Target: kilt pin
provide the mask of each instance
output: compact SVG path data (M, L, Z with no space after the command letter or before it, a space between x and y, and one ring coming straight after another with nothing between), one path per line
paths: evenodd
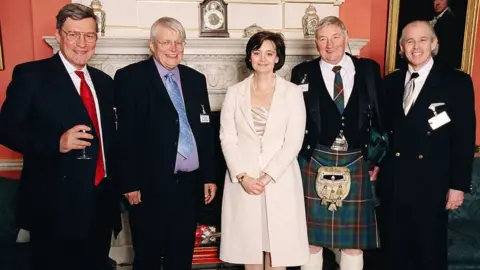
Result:
M299 159L304 187L307 224L309 244L317 246L339 249L369 249L379 247L379 237L375 212L375 208L372 190L366 163L360 150L336 151L318 144L309 161L300 156ZM323 205L315 187L316 183L317 174L319 167L345 167L350 170L351 180L351 188L349 193L343 201L342 205L334 211L329 210L327 205Z

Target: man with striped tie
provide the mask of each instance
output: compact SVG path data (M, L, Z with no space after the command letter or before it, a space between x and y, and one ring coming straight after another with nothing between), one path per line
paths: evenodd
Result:
M30 231L32 252L32 269L62 270L67 269L87 269L104 270L109 269L109 254L112 232L115 225L120 226L119 196L112 176L113 158L112 152L115 132L113 103L113 79L103 72L87 65L95 50L98 29L96 16L91 8L80 4L67 4L57 13L56 38L61 50L51 58L22 64L15 67L7 92L7 96L0 113L0 143L23 154L23 168L19 187L18 222L20 227Z
M186 34L182 24L174 18L162 17L152 25L149 46L152 56L148 59L128 66L117 71L115 78L115 100L118 112L118 139L119 147L118 166L121 191L132 206L130 212L130 222L135 253L133 270L149 270L159 268L163 262L163 270L191 270L198 211L215 198L216 190L214 171L214 132L210 117L210 108L205 75L180 63L183 57Z
M448 210L454 210L462 205L464 193L470 190L472 166L475 144L475 127L474 94L472 81L469 75L452 67L443 66L433 59L439 49L436 35L432 26L426 21L414 21L403 28L399 44L402 54L408 61L408 67L389 74L385 79L388 98L387 128L390 134L390 150L385 157L379 179L379 192L385 214L386 232L382 243L387 252L387 264L385 269L394 270L398 269L447 270L447 228Z
M368 59L359 59L344 52L349 42L346 27L338 17L329 16L320 21L316 29L315 42L321 57L297 66L292 71L292 82L302 86L307 110L307 124L304 141L299 157L299 161L302 171L307 217L308 236L310 247L310 261L301 268L307 270L320 270L323 264L322 247L340 250L340 270L363 270L363 250L377 248L379 243L374 201L371 180L376 179L378 168L373 169L380 160L368 160L370 132L374 127L377 131L380 127L380 72L378 64ZM373 170L370 178L369 169Z

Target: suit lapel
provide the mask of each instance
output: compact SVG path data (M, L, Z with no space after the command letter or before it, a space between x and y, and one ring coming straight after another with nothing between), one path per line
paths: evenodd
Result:
M196 81L192 81L192 76L189 76L188 73L189 72L184 66L180 65L178 66L180 74L181 87L183 98L185 106L187 117L190 121L190 123L198 123L198 121L191 121L200 118L201 106L198 101L201 100L195 96L197 96L196 90L198 89L195 84L200 82ZM195 127L191 127L192 129Z
M369 97L369 93L368 84L366 84L367 76L374 74L366 74L364 69L361 65L361 61L354 57L347 54L352 60L355 68L355 72L354 81L352 92L350 96L350 100L354 95L354 92L358 92L358 106L359 124L358 128L360 129L363 127L364 123L368 118L368 114L370 113L370 109L371 103ZM346 105L350 104L350 102Z
M254 133L255 131L252 114L251 111L252 107L251 106L251 102L250 87L253 75L250 75L247 80L244 80L239 90L241 96L239 101L239 105L242 112L249 126Z
M61 119L63 119L61 123L65 130L79 124L92 124L90 118L78 92L60 57L58 53L52 57L52 70L51 74L54 74L51 79L52 85L52 89L58 93L59 100L66 105L66 112L62 112Z
M110 141L111 136L111 132L113 128L113 116L112 97L109 97L108 94L112 90L104 88L108 86L105 86L102 82L102 78L97 76L97 73L92 70L88 65L87 68L90 75L94 86L100 112L102 135L102 142L104 146L104 149L108 149Z
M154 96L158 98L159 100L158 104L165 104L166 101L169 105L170 105L171 109L175 110L175 108L167 91L157 68L154 61L153 57L151 57L145 62L146 66L146 72L149 73L147 77L151 78L150 79L150 82L154 90L152 94Z
M307 109L310 115L317 127L317 130L320 135L321 131L321 125L320 102L320 92L323 91L328 92L324 82L322 73L320 67L320 63L319 65L320 58L318 58L310 63L312 66L308 68L309 72L308 76L309 84L309 89L307 94L308 98L304 98L307 106Z
M389 109L393 111L393 115L395 115L397 119L396 123L397 122L401 122L399 120L404 118L405 116L404 110L403 107L403 97L405 89L405 81L407 70L408 69L404 68L399 71L395 76L396 76L393 81L392 98L391 104L392 108Z

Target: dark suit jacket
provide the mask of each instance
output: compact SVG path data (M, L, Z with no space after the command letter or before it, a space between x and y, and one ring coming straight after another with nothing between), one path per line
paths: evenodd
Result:
M118 135L119 153L117 166L122 193L141 190L143 204L151 199L157 200L162 198L162 192L168 192L167 187L173 180L179 134L179 123L178 114L169 96L158 71L153 58L130 65L117 71L115 78L115 100L118 113ZM183 65L179 65L181 84L187 115L197 146L199 158L199 184L214 182L214 170L213 127L211 123L200 123L200 116L203 104L206 114L210 114L210 108L205 76L197 71ZM203 192L198 194L203 198Z
M439 18L434 27L439 43L439 52L435 58L436 62L441 64L447 67L457 68L461 68L463 43L465 25L464 22L460 22L458 18L454 14L452 11L448 10Z
M425 204L434 204L440 207L445 207L447 189L454 189L466 192L470 191L472 164L474 155L476 122L474 108L474 92L471 78L465 73L450 68L446 69L435 62L418 97L406 117L403 110L403 97L406 74L406 69L399 70L388 75L385 79L388 98L388 123L391 147L384 161L380 175L379 187L380 195L384 201L407 202ZM435 115L428 107L433 103L446 103L436 109L438 113L445 111L452 121L433 131L427 121Z
M373 126L380 130L377 115L382 115L383 93L383 87L381 78L379 65L374 61L366 58L360 59L350 55L355 67L354 91L358 91L359 98L358 107L358 123L356 127L359 132L357 136L359 139L357 144L361 146L366 154L370 128ZM300 84L306 73L308 80L308 91L304 92L304 97L307 110L307 121L306 128L308 131L305 136L304 142L300 153L305 159L309 160L321 134L327 131L322 129L322 122L329 121L330 115L321 115L321 110L320 106L327 106L327 102L333 103L324 82L319 63L320 58L299 64L292 71L291 81L296 84ZM376 97L378 107L370 99L367 87L367 76L371 76ZM321 96L327 97L323 100ZM378 108L378 113L375 108Z
M74 85L58 54L51 58L22 64L15 67L12 80L7 89L7 96L0 113L0 143L13 150L23 154L23 167L19 190L19 206L18 217L21 227L25 229L43 229L68 236L83 236L87 233L94 208L94 178L96 166L99 143L96 135L87 151L93 158L89 160L80 160L76 158L82 153L76 149L64 154L59 152L60 136L75 125L84 124L92 125L90 118ZM103 136L102 141L106 158L107 176L111 176L110 166L113 138L115 130L113 108L113 83L111 78L103 72L91 67L87 68L93 81L100 109ZM111 177L103 180L104 187L111 191L103 200L112 207L112 226L118 219L118 198Z

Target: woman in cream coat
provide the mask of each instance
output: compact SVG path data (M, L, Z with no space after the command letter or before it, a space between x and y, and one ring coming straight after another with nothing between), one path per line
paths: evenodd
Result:
M297 156L302 144L305 130L306 114L302 91L296 86L273 73L283 66L285 58L285 46L281 35L265 31L254 34L246 45L246 66L254 71L250 77L228 89L221 111L221 121L220 136L221 144L228 168L224 189L222 212L222 232L220 252L220 259L227 262L245 265L247 270L260 269L273 269L283 269L287 266L295 266L305 264L309 256L302 182Z

